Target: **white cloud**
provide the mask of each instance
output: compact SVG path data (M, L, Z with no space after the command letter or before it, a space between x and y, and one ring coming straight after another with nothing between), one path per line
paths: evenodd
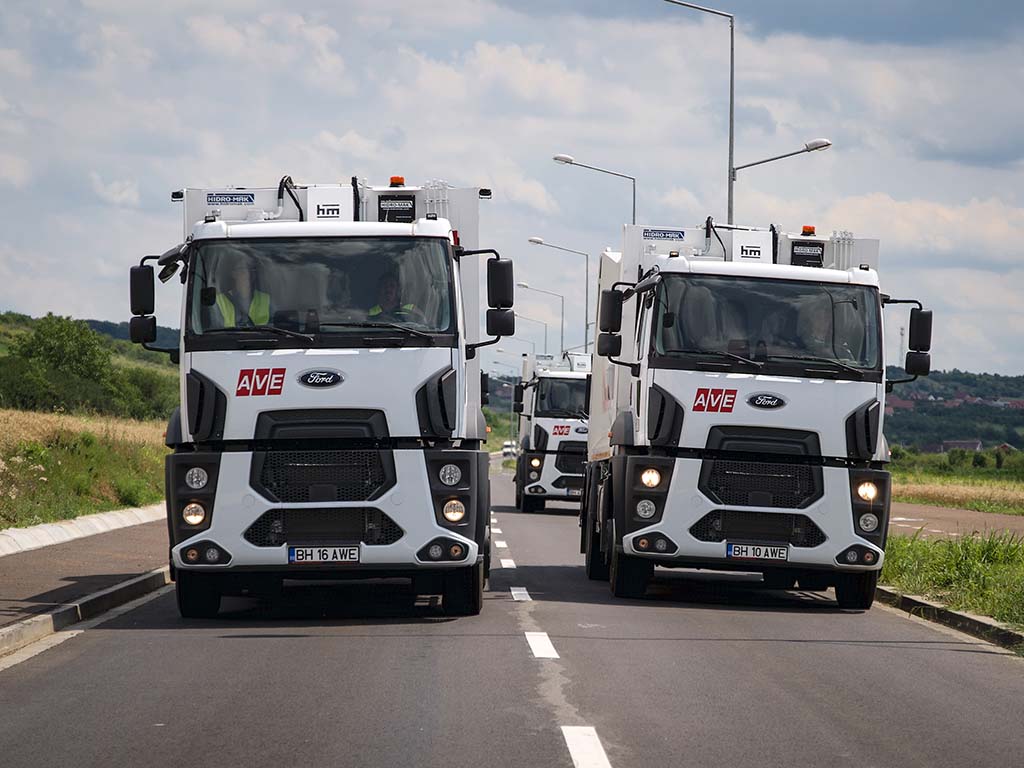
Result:
M25 57L19 50L11 48L0 48L0 74L26 79L30 77L32 73L32 66Z
M15 187L22 187L29 181L31 173L29 163L22 157L7 153L0 153L0 181Z
M90 172L90 178L93 191L106 203L120 207L134 207L139 205L139 189L137 181L125 180L115 180L105 183L97 172Z

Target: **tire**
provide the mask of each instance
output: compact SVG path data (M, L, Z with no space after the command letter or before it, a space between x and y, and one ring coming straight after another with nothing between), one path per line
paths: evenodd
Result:
M650 580L653 574L654 566L652 562L637 557L626 555L619 551L618 539L613 530L613 546L609 571L609 581L612 593L615 597L638 599L643 598Z
M220 586L207 574L199 574L179 569L176 574L176 595L179 612L182 618L195 619L208 619L215 618L219 613L221 598Z
M530 514L542 510L544 506L544 500L533 497L526 494L522 494L518 505L519 511L525 514Z
M864 610L870 609L873 603L879 575L878 571L850 574L841 574L837 580L835 588L837 603L841 609Z
M799 589L806 591L826 591L831 585L832 579L824 573L806 573L798 576Z
M479 562L472 566L455 569L445 573L443 593L443 608L446 615L453 616L462 616L477 615L482 611L484 576L483 562Z
M484 558L483 563L484 579L485 585L489 580L492 560L491 549L491 541L489 531L484 541Z
M586 524L586 534L587 544L585 554L585 568L588 579L596 581L608 581L610 572L609 564L600 548L600 536L592 519L588 517Z
M796 586L797 576L795 572L783 569L763 572L763 584L767 589L778 590L791 590Z
M515 505L517 508L521 508L523 493L522 495L521 485L518 481L518 477L514 482L515 494Z

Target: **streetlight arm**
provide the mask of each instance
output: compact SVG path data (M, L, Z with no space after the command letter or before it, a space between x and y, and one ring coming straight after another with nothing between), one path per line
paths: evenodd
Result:
M571 164L576 166L593 170L615 176L622 178L628 179L635 182L636 178L630 175L582 163L578 161L573 161Z
M805 148L802 149L757 161L737 166L732 170L736 171L786 158L812 151Z
M536 244L559 250L576 254L581 255L588 256L589 254L585 252L545 242L541 242Z
M734 15L729 13L687 2L683 2L682 0L664 0L667 2L672 4L689 8L723 17L733 19Z

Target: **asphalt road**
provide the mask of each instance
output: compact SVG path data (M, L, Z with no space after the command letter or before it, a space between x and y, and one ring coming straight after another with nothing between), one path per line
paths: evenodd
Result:
M278 766L573 766L718 766L1003 766L1019 764L1024 750L1024 660L878 606L867 613L839 612L826 594L768 592L742 575L719 579L661 571L648 600L613 601L605 584L589 582L583 573L575 513L567 509L523 517L510 508L511 488L505 475L494 479L496 560L514 560L515 567L495 569L481 616L449 620L429 601L415 602L400 584L301 586L272 608L234 599L217 622L181 621L169 591L0 673L0 766L133 766L147 764Z

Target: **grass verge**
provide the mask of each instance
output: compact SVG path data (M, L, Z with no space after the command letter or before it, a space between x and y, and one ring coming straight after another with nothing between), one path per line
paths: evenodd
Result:
M881 582L904 593L918 595L941 602L954 609L991 617L1024 630L1024 538L1014 534L993 532L983 536L964 537L953 540L921 538L917 536L890 536L886 548L886 559L881 578Z
M0 527L20 527L72 518L84 514L155 503L163 499L163 461L166 451L163 442L164 423L0 410Z
M1014 479L950 477L925 473L902 473L896 470L893 474L893 498L897 501L1005 514L1024 515L1024 482Z

